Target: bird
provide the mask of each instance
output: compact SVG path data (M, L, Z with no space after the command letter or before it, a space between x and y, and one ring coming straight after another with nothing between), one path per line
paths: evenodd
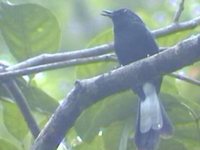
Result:
M139 98L138 105L134 140L138 150L153 150L157 149L161 137L170 137L173 133L173 126L164 108L164 107L159 99L159 95L162 81L162 77L161 76L157 77L152 77L152 79L146 82L141 85L131 84L131 89L137 94ZM153 36L150 31L140 17L134 12L126 8L116 10L112 11L107 10L103 10L102 15L111 18L113 23L114 37L114 49L120 64L124 66L134 62L145 58L158 53L159 52L159 48Z

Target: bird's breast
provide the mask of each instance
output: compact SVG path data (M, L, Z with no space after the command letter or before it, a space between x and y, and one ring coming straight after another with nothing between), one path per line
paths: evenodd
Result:
M115 51L121 64L124 65L125 65L143 58L147 57L147 50L148 48L146 43L145 45L145 34L136 30L128 30L129 31L128 33L126 29L125 31L121 31L117 33L115 33L114 45Z

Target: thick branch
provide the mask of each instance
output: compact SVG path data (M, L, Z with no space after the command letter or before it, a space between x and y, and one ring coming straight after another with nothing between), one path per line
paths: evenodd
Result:
M105 74L89 79L78 81L75 86L65 99L63 103L59 106L51 118L34 143L32 150L55 150L65 135L65 134L73 125L75 121L82 111L86 108L90 106L94 103L108 96L123 90L125 90L131 86L130 83L140 84L156 76L160 75L164 75L191 64L200 59L200 35L192 37L182 42L171 48L156 55L147 58L142 60L120 68Z

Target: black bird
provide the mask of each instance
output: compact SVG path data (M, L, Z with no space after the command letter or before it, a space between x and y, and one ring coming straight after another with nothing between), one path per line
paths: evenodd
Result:
M172 134L173 128L171 123L158 97L162 80L162 77L156 77L151 80L147 82L142 85L136 85L133 83L131 88L139 97L139 103L137 117L135 133L135 142L138 150L154 150L158 146L160 134L161 136L166 137ZM133 62L155 54L159 52L159 49L150 31L146 27L140 17L133 12L128 9L120 9L115 11L106 11L108 10L103 11L102 15L107 16L111 18L114 26L114 48L119 61L122 65L126 65Z

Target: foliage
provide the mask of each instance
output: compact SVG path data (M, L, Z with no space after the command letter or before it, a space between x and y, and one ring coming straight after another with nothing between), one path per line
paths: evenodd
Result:
M151 0L152 5L147 4L146 1L141 1L125 0L122 5L119 1L114 2L110 0L94 1L84 1L74 0L66 2L65 0L55 1L30 0L26 1L22 0L13 0L13 2L19 5L12 5L5 3L0 3L0 28L1 32L0 45L0 60L9 64L13 64L40 54L47 53L52 53L72 49L87 47L91 47L109 42L113 40L112 30L107 28L112 25L107 19L100 16L101 10L108 8L130 7L138 12L150 28L159 28L170 23L173 15L178 6L176 1L169 1ZM66 136L69 144L76 150L94 150L98 149L103 150L127 150L135 148L133 142L135 113L137 108L137 98L132 91L125 91L109 97L108 97L89 108L82 113ZM118 65L112 62L98 62L69 68L40 73L30 77L19 78L18 83L27 100L38 123L43 127L49 115L53 113L60 101L71 89L76 79L87 78L109 71ZM200 96L199 87L167 76L163 81L161 94L160 96L175 127L175 132L172 138L165 140L161 140L160 149L183 150L196 150L200 148ZM10 150L14 149L23 150L29 149L33 139L31 138L30 133L24 120L17 106L1 85L0 88L0 149L6 150ZM198 32L199 28L165 36L158 39L159 46L170 46L187 37ZM197 10L200 6L197 1L191 0L191 2L187 2L181 20L186 20L191 19L200 13ZM178 72L200 80L199 62L193 65L178 71ZM64 147L59 149L65 149Z

